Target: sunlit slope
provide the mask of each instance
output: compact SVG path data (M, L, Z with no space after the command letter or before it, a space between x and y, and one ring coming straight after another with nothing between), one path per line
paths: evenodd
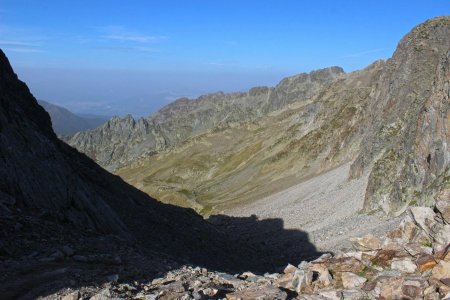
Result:
M361 138L359 126L364 117L366 103L385 62L377 62L363 70L346 75L329 86L325 87L309 99L295 102L286 107L251 122L233 123L188 140L180 146L154 155L145 160L117 170L117 174L140 189L164 202L193 207L205 214L251 200L257 199L297 183L302 180L353 159L360 147Z

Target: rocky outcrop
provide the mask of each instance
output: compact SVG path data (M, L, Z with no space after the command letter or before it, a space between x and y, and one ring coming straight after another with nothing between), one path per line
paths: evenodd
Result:
M364 129L362 148L353 166L352 175L357 176L365 169L371 168L366 197L366 209L380 208L389 213L397 212L413 201L417 203L432 205L434 193L447 185L449 158L450 154L447 147L450 132L448 127L450 66L449 62L450 48L450 17L439 17L428 21L416 27L401 40L393 56L388 62L367 105L367 120L362 124Z
M230 300L273 299L301 299L305 300L352 299L448 299L450 295L450 226L441 216L442 211L435 212L427 207L416 207L410 210L398 228L382 237L369 236L352 239L353 249L344 250L334 255L326 254L312 261L303 261L297 266L288 264L281 273L259 275L249 272L233 275L217 272L200 267L186 266L169 272L163 277L148 281L137 281L133 283L117 280L112 280L103 288L62 291L68 296L75 295L91 299L129 298L140 299L226 299Z
M127 181L163 201L192 207L206 213L262 198L348 162L353 162L349 179L369 177L364 202L366 211L382 210L389 214L401 214L410 204L431 205L435 194L449 186L448 114L449 110L449 89L450 17L438 17L416 27L401 40L392 58L386 61L377 61L363 70L340 75L329 84L320 84L340 69L330 69L285 79L269 94L272 112L250 122L243 122L223 127L217 127L213 130L186 140L183 144L124 166L116 172ZM174 121L180 113L173 109ZM200 120L202 116L192 115ZM191 103L186 100L183 105Z
M101 127L96 129L76 134L66 142L92 158L102 166L109 170L114 170L172 146L178 145L191 137L231 124L249 122L294 102L307 100L344 74L343 70L337 66L305 74L301 74L283 79L275 88L261 87L252 88L249 92L225 94L221 92L202 96L194 100L182 98L164 107L159 111L149 117L135 120L130 116L123 118L114 117Z
M261 198L296 184L305 179L336 167L354 159L358 153L362 139L362 123L366 117L367 111L365 107L386 62L378 61L363 70L344 75L307 100L294 102L252 122L237 123L202 134L186 140L183 144L142 159L137 162L118 169L116 173L133 185L162 201L179 205L193 207L205 214L211 211L208 207L219 211L225 207Z

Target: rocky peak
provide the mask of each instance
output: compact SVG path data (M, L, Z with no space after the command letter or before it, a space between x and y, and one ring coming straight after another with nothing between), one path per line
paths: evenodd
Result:
M439 17L428 21L416 27L401 40L392 58L388 61L373 93L367 110L371 112L366 123L364 137L365 142L352 168L353 176L360 174L364 170L373 167L369 180L366 196L366 209L375 209L380 206L387 212L392 213L397 212L414 200L424 204L432 204L432 197L444 183L444 179L447 175L449 151L447 147L448 141L448 98L450 35L450 17Z
M319 90L323 89L345 73L341 67L331 67L314 71L307 73L303 73L283 79L274 89L270 96L269 105L268 109L272 111L279 109L292 102L300 100L305 100L310 98L314 95L318 93Z
M40 130L45 135L53 138L55 135L51 128L51 122L47 113L41 109L37 109L38 104L29 91L28 87L23 82L19 81L8 61L4 53L0 51L0 91L2 95L1 101L2 111L0 111L0 116L1 120L0 125L0 132L3 128L8 129L7 124L23 125L23 119L27 119L27 126ZM13 130L19 130L17 127ZM16 92L20 90L20 94Z
M75 135L67 142L95 160L102 166L109 170L114 170L125 165L138 161L147 156L170 147L179 145L188 139L215 129L225 127L232 123L243 123L253 121L293 102L308 99L320 90L326 87L344 73L341 67L331 67L324 69L301 74L284 79L274 88L258 87L251 89L245 93L227 93L219 92L201 96L195 99L181 98L164 107L154 114L140 121L143 126L135 127L133 122L130 118L122 119L117 118L110 120L105 126Z

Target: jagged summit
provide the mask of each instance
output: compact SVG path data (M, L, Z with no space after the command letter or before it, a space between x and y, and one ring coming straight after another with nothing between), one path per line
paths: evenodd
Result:
M98 163L111 170L115 170L129 182L161 200L208 211L215 207L220 209L260 199L348 162L352 164L349 177L355 179L369 177L364 193L365 211L381 210L391 214L401 213L409 203L430 204L433 196L446 182L450 154L447 148L448 57L450 41L450 17L437 17L417 26L401 39L391 59L375 62L364 69L346 74L338 66L285 78L274 88L261 87L252 89L246 93L223 94L217 93L194 100L184 99L167 106L149 118L148 126L138 134L134 132L127 134L125 139L113 138L114 132L89 132L73 138L68 142L95 159ZM107 147L102 137L114 140Z
M233 123L251 122L285 106L297 101L305 101L310 98L316 93L344 74L343 68L338 67L332 67L305 73L283 79L276 87L255 87L246 92L225 94L221 92L201 96L196 99L181 98L167 105L154 114L146 118L140 118L136 127L129 117L113 119L96 129L78 133L68 140L69 144L96 160L99 164L110 171L137 161L156 152L181 144L189 138L205 133L219 127L225 127Z

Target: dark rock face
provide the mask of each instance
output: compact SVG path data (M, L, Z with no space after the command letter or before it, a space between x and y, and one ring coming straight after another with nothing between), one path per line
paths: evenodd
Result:
M160 204L127 184L117 177L108 173L98 166L90 159L58 140L52 129L49 116L37 103L24 83L18 80L3 53L0 54L0 142L0 197L3 202L14 203L14 208L24 211L58 212L63 221L76 225L81 230L89 230L109 234L116 234L128 239L160 241L154 243L155 247L165 251L173 243L180 243L180 247L188 247L192 241L184 240L182 235L178 241L165 241L166 236L176 235L178 231L202 223L199 233L204 230L205 237L209 235L212 228L206 228L202 219L190 211ZM196 234L192 233L183 237L193 238ZM192 248L193 253L198 251Z
M133 120L130 115L122 119L115 117L101 127L96 129L78 133L68 140L69 144L91 157L99 164L109 170L113 170L136 161L157 151L178 145L191 137L234 123L240 123L252 121L296 101L305 101L344 74L343 68L335 67L301 74L283 79L275 88L261 87L256 87L245 93L237 93L225 94L221 92L202 96L194 100L182 98L164 107L159 111L147 118Z
M36 101L25 84L17 79L4 53L0 51L0 288L0 298L35 298L67 286L100 285L112 274L120 274L120 278L146 277L150 278L183 263L191 263L222 270L262 270L281 266L294 257L301 257L303 252L309 256L318 255L313 245L309 244L307 233L286 231L292 237L296 237L305 248L297 247L289 258L280 256L279 248L259 245L257 240L241 239L238 232L225 232L226 228L208 222L191 210L160 203L106 171L90 159L58 139L52 130L49 116ZM256 226L257 220L234 220L224 216L225 223L232 227L242 221L251 228L261 228L259 235L269 230L276 231L278 236L284 236L283 222L278 220ZM138 122L128 118L129 126L140 126Z

